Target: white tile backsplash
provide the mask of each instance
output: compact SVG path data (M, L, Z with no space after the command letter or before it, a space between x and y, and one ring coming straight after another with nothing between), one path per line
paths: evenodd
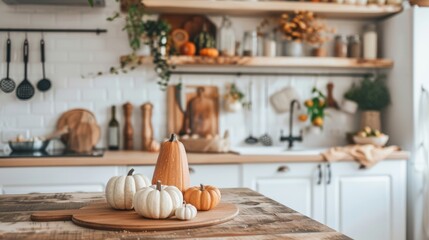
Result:
M53 84L52 89L45 93L36 92L36 96L25 102L17 100L14 94L6 94L0 91L0 135L3 143L19 134L44 134L54 131L57 120L61 113L73 108L85 108L94 112L101 127L105 129L110 118L110 108L113 103L118 107L118 120L123 123L122 105L129 100L134 106L133 118L135 137L134 143L136 149L140 149L141 119L140 105L148 101L154 104L153 124L156 139L162 140L168 135L167 126L166 93L159 90L155 73L152 66L143 67L128 74L109 75L93 78L89 75L102 71L108 71L111 66L118 66L120 56L130 52L127 35L122 29L122 20L110 23L105 19L120 8L116 1L107 1L106 8L94 9L85 7L39 6L10 6L0 1L0 27L10 28L17 27L50 28L107 28L108 34L52 33L45 33L46 51L46 74ZM253 82L253 110L250 117L243 112L235 113L228 113L222 110L219 121L221 132L229 130L233 145L240 144L249 134L251 128L254 136L259 136L267 132L272 136L276 145L286 145L278 141L280 129L288 133L289 114L276 114L271 106L265 110L264 91L265 84L269 84L270 95L286 86L294 86L303 99L309 98L312 86L317 86L324 90L329 80L335 83L334 95L339 102L344 92L350 87L352 80L344 78L285 77L214 76L206 75L186 76L172 76L171 83L178 83L181 77L184 84L218 85L221 95L225 94L225 85L234 82L247 94L249 82ZM344 132L356 129L356 117L340 112L333 111L326 120L325 128L322 134L317 136L306 136L303 144L309 146L326 146L345 143ZM41 70L39 42L42 34L29 32L28 37L30 44L30 66L29 78L35 86L41 76ZM13 48L11 70L11 76L18 84L23 78L22 47L25 33L11 33ZM241 40L243 31L254 28L262 19L234 17L233 23L236 30L237 40ZM360 31L360 25L352 21L328 21L340 30L349 33ZM4 54L0 54L0 69L1 79L5 74ZM8 35L0 33L0 52L2 52ZM105 145L105 131L103 131L101 146ZM219 17L212 16L213 22L220 23ZM301 69L292 69L292 71L308 71ZM279 72L279 68L268 71ZM215 71L226 71L227 68ZM260 69L249 69L256 72ZM298 133L298 125L294 132Z

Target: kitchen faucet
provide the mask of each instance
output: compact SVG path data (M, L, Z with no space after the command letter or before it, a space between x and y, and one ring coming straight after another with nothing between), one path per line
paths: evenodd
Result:
M298 111L300 108L300 104L298 100L295 99L291 101L290 106L290 112L289 131L289 136L284 136L283 134L283 130L281 130L280 139L281 142L286 141L288 141L289 142L288 147L288 149L291 149L293 146L293 142L296 141L302 142L303 138L302 130L300 130L300 135L298 136L293 136L293 123L294 109L294 105L297 105Z

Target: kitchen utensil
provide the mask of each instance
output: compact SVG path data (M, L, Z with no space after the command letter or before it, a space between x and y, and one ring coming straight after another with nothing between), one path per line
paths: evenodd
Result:
M249 136L245 139L245 143L250 144L256 144L258 141L258 139L254 137L253 136L253 117L251 113L252 111L253 98L252 97L252 82L250 82L248 91L249 101L248 105L246 109L247 109L246 113L249 125Z
M24 79L18 86L16 90L16 96L21 100L27 100L33 97L35 92L35 90L33 86L29 81L27 77L27 68L29 57L29 44L27 39L25 39L24 44L23 53L24 51Z
M145 151L154 152L158 152L160 148L160 143L155 140L154 139L153 134L154 136L154 131L152 122L153 104L149 102L147 102L141 106L142 116L142 149Z
M84 152L91 151L96 145L100 139L101 131L99 126L94 115L87 110L83 109L73 109L62 114L57 123L56 129L59 130L68 129L68 133L61 135L61 141L66 145L66 149L70 151L82 153Z
M31 215L31 220L36 221L71 221L80 226L96 229L122 231L153 231L185 229L210 226L220 224L232 220L238 215L239 211L238 207L231 203L222 202L212 210L208 211L199 211L196 217L190 221L185 221L179 220L174 217L162 220L144 218L135 213L135 211L118 211L108 206L106 202L94 202L89 205L79 209L63 210L59 210L36 212Z
M187 152L210 153L224 153L229 152L230 148L229 132L225 131L223 138L218 135L217 135L212 138L199 138L195 139L187 137L184 137L179 140L183 143L183 144Z
M11 41L9 37L7 40L7 56L6 54L7 65L6 72L7 70L6 78L3 78L0 82L0 87L3 92L8 93L12 92L15 88L16 86L15 82L9 77L9 67L11 59Z
M45 43L43 39L43 37L40 42L41 53L41 57L43 73L43 77L37 84L37 86L38 90L43 92L48 90L51 88L51 84L52 85L50 80L46 78L45 73Z
M327 106L330 107L337 109L339 109L339 106L337 102L334 98L333 96L333 92L334 84L330 82L330 83L327 84Z
M267 82L265 85L265 112L266 130L265 128L266 133L259 138L259 141L265 146L272 146L273 142L271 137L268 133L269 125L269 91L268 87L269 83Z
M133 112L133 105L130 103L128 102L123 105L123 106L125 122L124 129L124 149L127 150L133 150L134 146L133 141L133 137L134 131L131 120L132 110Z
M17 142L13 141L9 141L9 146L13 153L14 152L37 152L37 151L41 152L45 151L50 142L50 140L43 140L45 141L39 140L35 140L33 141Z

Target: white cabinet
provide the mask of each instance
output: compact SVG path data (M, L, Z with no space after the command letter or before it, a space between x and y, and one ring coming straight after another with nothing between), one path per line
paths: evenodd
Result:
M198 186L199 184L214 185L221 188L232 188L241 186L241 169L240 165L236 164L207 164L205 165L189 165L190 176L191 186ZM133 168L137 171L135 172L141 173L149 177L149 179L152 179L153 173L155 166L137 166Z
M323 221L325 207L324 206L324 186L322 182L322 164L314 163L287 163L283 164L243 164L243 185L256 191L274 200L299 212L319 221Z
M329 168L326 169L327 176L326 185L326 224L331 227L357 240L400 239L405 239L405 235L406 215L405 211L406 205L406 161L383 161L372 168L363 170L355 163L351 163L343 162L331 164L331 177L329 180Z
M104 191L105 185L111 176L114 176L120 174L120 167L27 167L23 168L0 168L0 188L2 194L14 194L37 193L75 192L100 192Z
M401 240L405 239L406 219L406 160L393 160L391 161L384 161L369 169L359 169L359 165L354 162L340 162L331 164L299 163L271 164L243 164L243 185L255 190L295 210L313 218L357 240L373 240L384 239Z

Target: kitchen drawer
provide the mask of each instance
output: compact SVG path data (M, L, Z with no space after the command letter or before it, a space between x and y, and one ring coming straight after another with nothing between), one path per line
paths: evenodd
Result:
M0 186L2 194L19 194L39 192L41 193L64 192L100 192L104 191L105 186L110 177L117 176L120 172L120 167L38 167L34 167L30 168L0 168Z
M209 164L205 165L189 165L190 173L191 186L196 186L201 183L216 186L220 188L224 188L241 187L241 171L240 165L236 164L221 164L212 165ZM141 173L149 177L149 179L152 179L153 173L155 166L139 166L133 167L136 173ZM129 170L132 167L128 167Z

